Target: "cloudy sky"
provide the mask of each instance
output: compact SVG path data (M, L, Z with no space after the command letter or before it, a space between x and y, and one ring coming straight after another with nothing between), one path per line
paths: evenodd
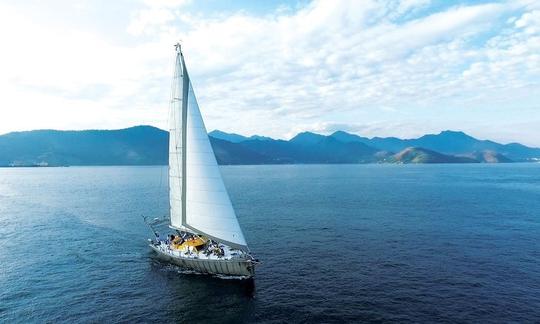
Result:
M298 1L204 0L48 0L1 0L0 10L0 133L33 129L107 129L149 124L166 129L169 93L172 74L175 42L181 39L196 94L209 130L218 129L248 135L257 133L285 139L304 129L327 134L339 129L367 136L414 137L447 129L462 130L475 136L505 142L517 141L540 147L540 2L532 0L503 1L357 0Z

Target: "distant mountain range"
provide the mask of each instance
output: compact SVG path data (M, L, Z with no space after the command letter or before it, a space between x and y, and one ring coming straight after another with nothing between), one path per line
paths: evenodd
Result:
M149 126L139 126L118 130L95 130L73 131L41 130L8 133L0 136L0 165L28 166L37 164L58 166L73 165L141 165L164 164L168 162L168 132Z
M505 145L486 140L478 140L462 132L445 131L435 135L426 135L416 139L383 138L379 137L368 138L340 131L327 136L304 131L288 141L256 135L249 137L215 130L209 134L219 164L258 164L333 163L337 164L350 163L496 163L540 161L540 148L533 148L515 143ZM41 130L9 133L0 136L0 166L57 166L80 165L164 165L168 163L168 132L149 126L137 126L119 130L96 130L74 131Z
M221 131L214 131L209 134L211 137L231 142L271 159L273 163L500 163L537 161L540 156L540 148L531 148L518 143L502 144L487 140L479 140L462 132L454 131L444 131L438 134L425 135L416 139L401 139L393 137L383 138L379 137L367 138L341 131L336 132L328 136L307 132L300 133L289 141L277 140L259 136L246 137L236 134L225 133Z

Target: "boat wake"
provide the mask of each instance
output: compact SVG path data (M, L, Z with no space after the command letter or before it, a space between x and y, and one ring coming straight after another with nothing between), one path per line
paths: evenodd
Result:
M224 280L248 280L252 279L251 277L247 276L237 276L231 275L215 274L214 277L217 278Z

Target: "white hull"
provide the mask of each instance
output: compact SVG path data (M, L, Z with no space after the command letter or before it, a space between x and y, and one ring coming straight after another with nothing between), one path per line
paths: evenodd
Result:
M221 275L238 276L248 278L253 277L255 273L255 262L251 260L241 259L207 259L191 257L184 257L179 254L175 254L169 249L163 249L153 244L148 245L156 252L160 259L175 264L182 268L188 269L199 273Z

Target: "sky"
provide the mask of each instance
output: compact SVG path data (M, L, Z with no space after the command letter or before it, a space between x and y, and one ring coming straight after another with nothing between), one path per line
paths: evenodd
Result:
M37 129L115 129L144 124L168 129L169 94L175 54L173 44L181 41L195 92L208 130L218 129L245 135L257 134L287 139L304 130L327 134L341 130L365 136L393 136L411 138L448 129L463 131L478 138L495 140L504 143L515 142L540 147L540 2L532 0L498 1L362 0L266 1L236 0L48 0L1 0L0 10L0 133Z

